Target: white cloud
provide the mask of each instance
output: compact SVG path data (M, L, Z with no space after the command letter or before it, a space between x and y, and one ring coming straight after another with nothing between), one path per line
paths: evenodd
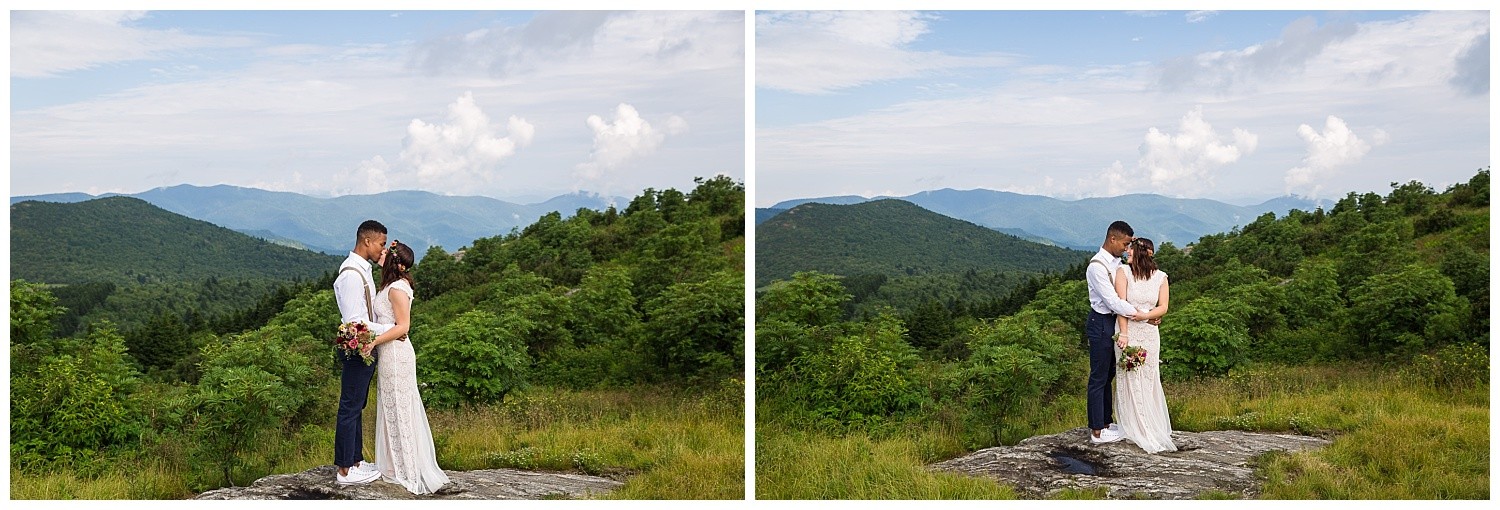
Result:
M1330 45L1356 35L1359 27L1352 23L1334 23L1318 26L1316 20L1306 16L1284 27L1281 38L1237 50L1207 52L1165 61L1159 66L1158 86L1168 91L1199 89L1220 92L1252 89L1265 80L1283 80L1286 76L1299 74Z
M435 181L433 192L543 199L578 189L573 170L592 148L592 134L580 121L599 110L600 90L626 98L666 134L683 126L649 112L679 112L693 121L691 132L656 152L651 166L620 176L615 191L628 197L645 188L687 187L693 177L720 170L744 176L744 11L655 11L602 13L561 11L541 13L519 23L516 15L479 12L461 16L405 13L397 20L381 18L363 31L369 42L357 45L330 43L328 32L296 22L273 28L248 49L197 48L167 53L113 82L87 82L98 73L67 73L19 88L11 118L11 187L21 195L77 190L69 181L133 191L182 183L272 187L309 194L371 188L407 189L423 187L413 162L402 161L402 149L416 159L419 149L402 143L414 118L431 127L454 125L443 107L468 91L490 119L490 138L511 140L520 149L493 167L487 180L473 173L453 173L453 181ZM200 17L159 16L194 24L168 26L148 16L125 27L162 26L165 32L211 36L217 41L239 37L245 24L198 22ZM603 21L573 32L580 44L557 43L558 24L581 23L597 15ZM511 51L520 56L513 74L498 73L492 65ZM15 44L12 61L43 60L33 54L46 48ZM464 36L478 29L487 30L477 41L464 43ZM443 163L427 157L430 174ZM476 147L470 165L487 154ZM163 169L180 170L175 179L159 172ZM288 11L286 19L294 22L302 15ZM519 143L531 132L531 146ZM526 122L507 120L513 113Z
M796 11L792 12L761 12L756 16L756 86L802 94L820 94L880 81L914 77L951 69L1005 65L1014 59L1002 56L956 56L938 52L909 50L905 48L928 31L928 21L934 19L932 15L908 11Z
M415 172L416 182L425 188L453 192L471 189L474 185L488 182L494 175L500 162L516 154L517 149L529 145L535 134L535 127L520 117L511 116L506 123L507 136L499 136L497 127L491 125L489 117L476 104L471 92L464 92L448 109L447 122L443 124L428 123L416 118L410 122L399 158L400 163Z
M1321 188L1322 182L1333 174L1336 169L1360 161L1371 149L1370 144L1359 138L1342 119L1331 115L1326 120L1324 128L1321 133L1311 126L1302 123L1296 131L1306 144L1307 152L1300 165L1287 171L1285 180L1288 192L1295 191L1307 191L1309 187L1313 197ZM1389 139L1383 130L1377 130L1373 138L1383 141Z
M1252 153L1258 144L1258 136L1239 128L1233 130L1233 143L1224 143L1211 125L1204 120L1201 106L1196 106L1181 119L1178 133L1174 135L1161 131L1154 127L1150 128L1140 148L1141 156L1137 165L1157 191L1173 193L1211 189L1215 169L1237 162L1243 156Z
M1454 63L1455 68L1454 75L1450 80L1451 84L1461 92L1470 95L1485 95L1489 94L1490 53L1489 49L1490 35L1487 29L1482 35L1476 36L1469 46L1458 55Z
M209 37L190 35L173 30L157 30L133 27L134 23L146 17L145 11L12 11L10 28L11 42L11 77L16 78L44 78L114 63L155 59L177 52L199 48L246 46L252 42L243 36Z
M593 148L588 161L577 165L577 175L586 180L592 181L600 179L608 172L631 160L654 153L663 144L668 134L675 135L686 131L688 126L685 120L675 115L669 116L665 121L665 130L655 129L632 105L621 103L616 108L613 119L608 121L597 115L590 115L585 121L594 134Z
M1324 181L1330 190L1381 190L1389 181L1466 179L1488 162L1489 115L1485 96L1456 95L1450 82L1457 58L1488 30L1488 12L1434 11L1357 24L1354 34L1326 45L1314 56L1298 61L1286 34L1255 45L1289 57L1284 63L1301 72L1240 74L1257 79L1233 90L1159 90L1160 66L1148 61L1110 62L1040 77L1007 72L1004 80L987 84L966 82L966 89L934 98L922 94L890 99L890 91L879 91L878 105L855 113L791 122L756 129L756 203L763 206L798 197L844 195L864 189L891 188L900 196L924 190L916 184L923 175L944 174L946 187L1023 190L1016 183L1032 185L1037 193L1094 196L1139 192L1188 195L1194 185L1213 185L1198 196L1260 201L1287 192L1276 178L1297 165L1306 152L1305 143L1288 128L1309 120L1308 112L1360 112L1359 136L1380 149L1359 163L1360 171L1338 174ZM1141 164L1145 128L1155 125L1162 136L1179 138L1189 130L1160 122L1179 117L1201 103L1218 148L1240 152L1236 161L1213 168L1215 151L1203 151L1200 166L1210 178L1183 180L1158 190ZM1026 65L1037 69L1057 62L1042 59ZM1380 69L1391 69L1381 80L1365 78ZM1249 60L1221 57L1221 61L1248 65ZM1390 126L1384 138L1372 126ZM1241 14L1223 12L1215 23ZM855 100L864 90L846 93ZM1381 148L1381 139L1395 147Z
M1199 23L1213 17L1219 13L1219 11L1209 10L1199 10L1195 11L1191 11L1185 15L1185 18L1188 23Z

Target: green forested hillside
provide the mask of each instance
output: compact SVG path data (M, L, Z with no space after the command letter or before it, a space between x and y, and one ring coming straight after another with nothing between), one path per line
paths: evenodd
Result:
M447 469L536 468L628 476L623 497L739 498L743 495L742 383L744 343L744 188L726 177L700 180L691 192L647 189L622 210L580 210L566 221L555 212L512 234L476 240L457 258L434 246L415 265L411 339L441 465ZM271 297L235 319L229 333L189 331L171 316L123 334L108 321L86 322L81 337L58 337L53 324L64 312L47 286L13 280L11 326L12 496L22 497L174 498L232 483L242 485L274 471L303 470L328 463L338 396L338 369L328 343L340 319L327 279L290 297ZM137 466L143 480L115 489L49 491L47 479L85 485L116 483L119 465Z
M51 284L77 284L104 282L125 285L171 282L197 282L211 278L268 279L285 280L316 277L337 268L338 257L285 247L207 223L177 215L135 198L113 197L74 203L21 202L11 206L11 278Z
M1087 259L1088 253L1037 244L964 221L947 217L900 200L881 200L850 205L802 204L757 226L756 287L789 277L797 271L816 271L847 276L862 275L884 275L889 277L959 273L978 270L1005 273L1011 272L1032 274L1061 270Z
M1387 499L1489 498L1489 172L1488 168L1440 193L1420 182L1393 183L1389 195L1350 193L1328 209L1264 215L1240 229L1204 237L1187 246L1160 245L1156 259L1170 278L1170 310L1161 323L1161 364L1172 421L1178 430L1232 429L1321 435L1335 440L1328 450L1275 459L1263 466L1270 498ZM990 446L1083 426L1087 356L1082 328L1089 305L1080 267L1041 279L1013 293L1003 317L967 316L930 303L852 320L842 311L863 283L816 272L800 273L757 294L757 459L757 492L763 498L863 497L912 494L888 489L917 483L962 487L952 481L936 480L922 465ZM807 475L850 462L846 450L850 443L863 445L858 468L849 477L808 481ZM879 487L862 484L859 476L880 477Z

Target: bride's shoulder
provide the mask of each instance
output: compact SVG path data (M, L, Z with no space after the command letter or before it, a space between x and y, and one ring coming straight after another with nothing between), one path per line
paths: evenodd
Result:
M406 294L408 298L414 298L414 292L408 281L404 279L401 279L394 282L390 285L390 288L399 290Z

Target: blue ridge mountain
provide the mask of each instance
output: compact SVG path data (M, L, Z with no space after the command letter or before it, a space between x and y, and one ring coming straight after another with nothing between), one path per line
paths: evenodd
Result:
M475 239L500 235L531 224L547 213L558 212L564 217L571 217L579 208L602 209L613 203L622 208L629 200L579 192L562 195L537 204L519 204L479 196L447 196L421 191L394 191L371 195L350 195L328 198L226 185L207 186L177 185L128 195L106 194L98 197L82 193L68 193L12 197L12 205L22 201L75 202L110 196L127 196L137 198L169 211L290 246L297 246L334 255L345 255L353 244L354 229L364 220L376 219L388 227L391 237L412 246L420 258L431 245L440 245L450 253L468 245Z
M877 197L839 196L788 200L756 211L757 224L770 220L782 211L807 203L850 204L893 198L910 202L931 211L1008 233L1049 240L1060 246L1088 250L1096 249L1108 224L1116 220L1126 220L1136 229L1138 235L1148 237L1159 243L1169 241L1181 246L1194 242L1204 235L1224 232L1248 223L1269 211L1281 216L1293 209L1311 210L1328 204L1296 196L1277 197L1253 206L1238 206L1214 200L1175 198L1152 194L1134 194L1111 197L1070 200L984 189L966 190L940 189L899 197Z
M270 279L316 278L336 269L341 257L284 246L169 211L133 197L116 196L71 203L24 201L11 205L11 278L51 284L75 284L105 282L128 285L140 283L197 281L209 278Z
M879 274L898 276L962 272L972 270L1001 271L1035 274L1062 271L1070 266L1087 260L1091 253L1035 243L966 221L940 214L903 200L886 199L847 205L805 203L794 207L762 223L756 230L756 287L764 286L775 280L790 278L794 272L812 270L840 275Z

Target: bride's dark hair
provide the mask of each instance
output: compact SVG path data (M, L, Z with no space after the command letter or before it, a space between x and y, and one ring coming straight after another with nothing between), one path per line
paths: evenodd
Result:
M1130 243L1131 253L1129 263L1134 279L1139 280L1148 280L1158 268L1153 256L1154 244L1149 238L1137 238Z
M400 279L406 279L409 285L414 285L410 272L415 263L413 249L399 241L394 241L394 245L388 248L384 263L381 268L381 284L378 290L383 290L388 286Z

